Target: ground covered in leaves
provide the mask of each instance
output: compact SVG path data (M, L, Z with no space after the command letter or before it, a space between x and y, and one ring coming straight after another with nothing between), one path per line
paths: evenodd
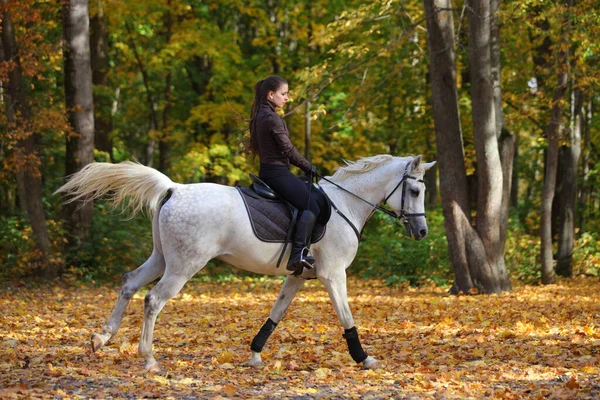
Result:
M451 296L436 288L390 288L377 281L349 279L350 302L365 350L380 360L383 368L375 371L362 371L348 355L341 328L324 289L317 281L309 282L294 301L287 316L272 335L263 352L264 368L246 367L251 339L266 319L282 282L277 279L233 278L223 283L192 281L164 309L156 324L154 348L164 372L160 376L146 373L136 351L141 326L144 292L138 293L129 306L119 334L97 353L90 353L89 334L100 329L117 299L117 287L79 287L5 288L0 291L0 398L285 398L302 399L317 398L405 399L419 398L459 399L508 398L600 398L600 279L575 279L548 286L523 286L500 296Z

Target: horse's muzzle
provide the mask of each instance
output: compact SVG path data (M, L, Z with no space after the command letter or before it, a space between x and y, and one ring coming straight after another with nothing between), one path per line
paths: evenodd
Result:
M422 240L427 235L428 231L427 227L413 228L409 220L405 220L404 223L407 237L411 237L418 241Z

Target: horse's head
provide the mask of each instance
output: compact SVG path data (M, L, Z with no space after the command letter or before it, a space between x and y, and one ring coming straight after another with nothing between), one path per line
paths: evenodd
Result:
M421 240L427 235L428 231L425 214L425 186L423 178L426 171L435 165L435 161L428 163L423 163L421 154L412 160L403 168L397 172L398 179L394 179L387 184L386 191L386 201L391 208L399 217L403 222L407 231L407 235L413 237L417 240Z

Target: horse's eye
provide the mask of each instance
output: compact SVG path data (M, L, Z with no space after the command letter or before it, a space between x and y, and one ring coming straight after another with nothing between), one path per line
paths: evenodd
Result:
M410 192L413 197L418 197L420 193L420 191L416 189L411 189Z

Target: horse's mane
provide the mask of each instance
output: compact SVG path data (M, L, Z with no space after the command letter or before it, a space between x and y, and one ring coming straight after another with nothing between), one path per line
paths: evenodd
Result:
M344 160L347 166L339 166L332 177L333 180L342 181L353 175L367 172L395 158L401 158L399 157L394 157L390 155L378 155L374 156L361 158L356 161L352 161ZM418 171L412 171L417 174L424 173L423 167L419 165ZM411 159L415 157L402 157L406 159Z
M360 160L354 161L344 160L347 166L341 166L336 169L336 171L332 177L333 180L342 181L346 179L351 175L363 173L369 171L386 162L391 160L393 157L390 155L375 155L377 156L365 157L358 159Z

